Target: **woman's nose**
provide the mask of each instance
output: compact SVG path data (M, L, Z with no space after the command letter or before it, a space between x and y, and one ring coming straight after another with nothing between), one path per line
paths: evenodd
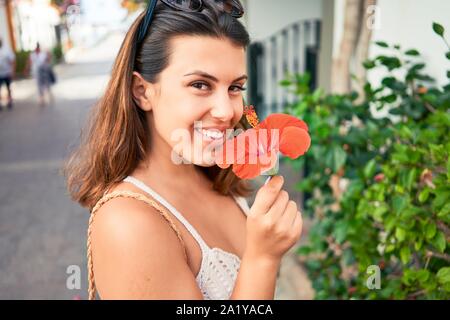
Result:
M213 102L213 106L211 112L212 117L224 122L229 122L234 116L234 110L233 106L232 101L228 94L226 96L222 95L219 97Z

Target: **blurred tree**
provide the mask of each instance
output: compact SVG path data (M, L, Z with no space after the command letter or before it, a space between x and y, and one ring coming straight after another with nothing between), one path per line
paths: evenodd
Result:
M376 4L378 0L348 0L345 2L344 17L344 22L342 39L340 43L338 56L333 59L332 66L332 78L331 91L334 93L349 93L352 89L356 89L360 95L363 91L363 88L357 84L365 81L366 76L366 72L361 63L366 60L368 56L368 52L369 44L372 33L373 20L371 16L371 10ZM360 82L352 82L352 73Z

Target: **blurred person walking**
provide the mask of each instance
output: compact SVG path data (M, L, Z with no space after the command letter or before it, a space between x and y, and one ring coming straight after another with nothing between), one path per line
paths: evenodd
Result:
M51 62L51 55L49 52L41 50L39 42L37 43L36 48L30 55L27 68L28 72L31 66L31 74L36 80L39 96L39 102L41 106L44 106L46 103L45 95L47 94L49 103L53 101L53 96L51 90L51 86L56 82L54 73L52 69Z
M12 109L13 102L11 88L11 82L14 77L15 73L15 56L13 52L8 48L4 45L2 40L0 37L0 110L2 110L2 106L1 91L4 83L7 90L8 97L8 101L7 103L8 109Z

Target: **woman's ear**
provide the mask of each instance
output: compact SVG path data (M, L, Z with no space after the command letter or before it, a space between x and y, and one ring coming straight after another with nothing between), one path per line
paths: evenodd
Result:
M151 96L152 84L148 83L138 72L134 71L133 73L132 86L132 91L133 99L140 108L145 111L149 111L152 110Z

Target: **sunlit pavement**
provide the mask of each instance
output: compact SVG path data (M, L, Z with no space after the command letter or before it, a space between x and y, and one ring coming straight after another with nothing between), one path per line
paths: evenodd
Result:
M85 235L87 228L88 212L69 199L65 187L64 179L60 172L63 163L70 151L76 144L87 113L101 94L109 78L109 73L113 60L122 40L122 35L116 32L93 48L71 52L69 63L55 67L59 82L53 88L55 99L53 104L44 107L38 106L37 91L34 80L21 80L13 84L15 103L12 110L3 109L0 114L0 299L61 299L86 298L86 282ZM66 288L67 268L71 265L78 265L81 271L81 287L77 290L70 290Z

